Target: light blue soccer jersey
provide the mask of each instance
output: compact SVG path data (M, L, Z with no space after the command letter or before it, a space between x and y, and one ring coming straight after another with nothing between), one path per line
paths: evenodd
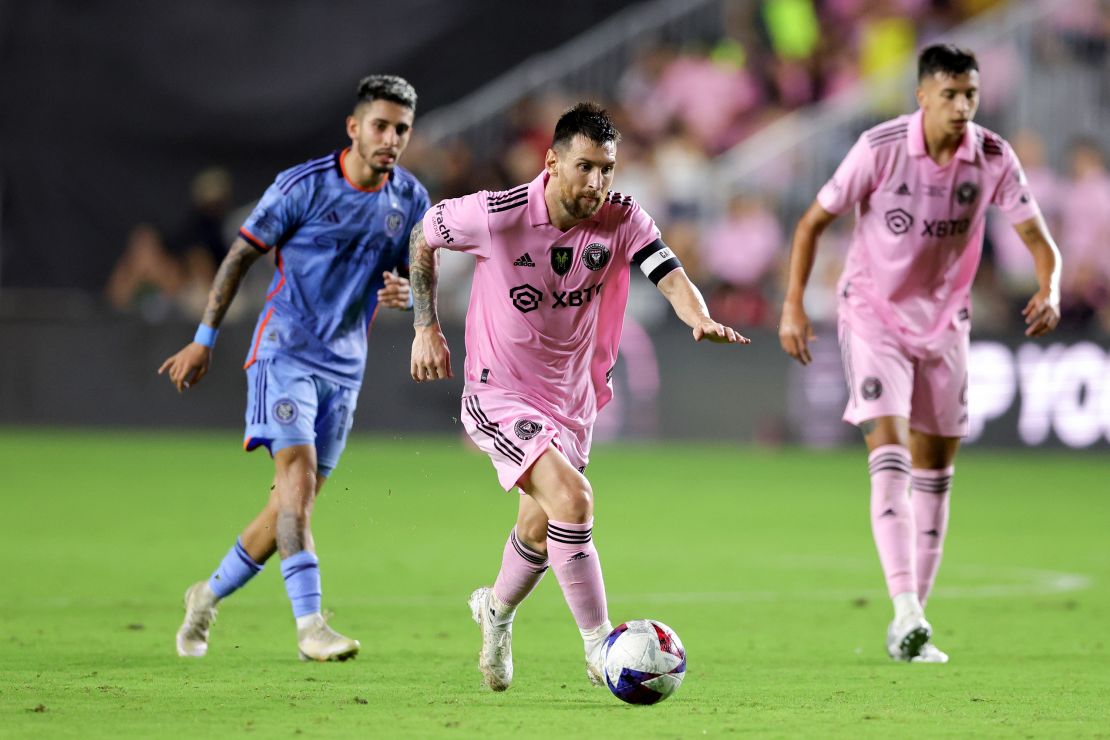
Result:
M269 187L239 232L249 244L264 252L277 249L277 268L254 332L245 367L262 358L281 357L333 382L358 389L364 373L369 325L377 307L377 292L383 285L382 272L408 266L408 235L429 207L428 192L411 173L397 166L382 187L375 191L364 190L347 178L343 166L346 149L283 171Z

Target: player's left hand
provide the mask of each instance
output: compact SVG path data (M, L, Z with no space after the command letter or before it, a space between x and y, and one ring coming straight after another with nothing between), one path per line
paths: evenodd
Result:
M743 336L735 330L710 319L703 321L693 328L693 337L695 341L707 340L714 343L737 344L750 344L751 340Z
M1031 337L1040 337L1052 331L1057 325L1060 319L1059 294L1045 288L1037 292L1029 301L1022 312L1027 328L1024 335Z
M401 277L393 272L383 272L384 287L378 290L377 295L379 304L389 308L407 309L411 307L412 300L409 282L406 278Z

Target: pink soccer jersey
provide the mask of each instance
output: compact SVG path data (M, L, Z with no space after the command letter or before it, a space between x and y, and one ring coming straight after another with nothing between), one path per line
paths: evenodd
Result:
M580 429L593 423L597 412L612 396L609 376L616 360L627 299L630 263L638 265L654 282L679 265L677 258L664 245L654 221L630 197L611 192L597 214L564 232L551 225L544 197L547 174L543 173L530 183L502 192L485 191L439 202L423 217L424 235L430 246L474 254L476 262L467 319L465 375L468 394L483 384L519 393L561 424Z
M996 204L1011 223L1017 224L1040 213L1019 163L1009 144L995 133L969 122L955 157L944 167L937 165L926 153L921 111L880 124L861 135L832 178L819 192L817 202L827 211L838 215L854 205L858 216L839 287L841 312L856 334L867 336L886 329L908 346L926 351L942 351L952 335L949 330L969 316L971 285L981 257L986 208ZM881 326L873 326L867 315L878 317Z

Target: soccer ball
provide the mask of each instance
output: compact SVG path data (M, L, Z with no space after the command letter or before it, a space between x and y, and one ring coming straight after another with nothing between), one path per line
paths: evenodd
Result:
M637 704L653 704L664 700L676 691L684 678L686 663L685 649L679 637L665 624L652 620L634 620L619 625L606 637L604 669L607 686L616 697L628 703Z

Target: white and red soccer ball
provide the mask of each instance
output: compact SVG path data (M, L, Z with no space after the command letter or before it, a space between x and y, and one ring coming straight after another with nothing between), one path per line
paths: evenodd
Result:
M652 620L633 620L617 626L606 638L604 667L606 683L613 694L624 702L635 704L654 704L672 695L682 683L686 667L685 649L679 637L665 624Z

